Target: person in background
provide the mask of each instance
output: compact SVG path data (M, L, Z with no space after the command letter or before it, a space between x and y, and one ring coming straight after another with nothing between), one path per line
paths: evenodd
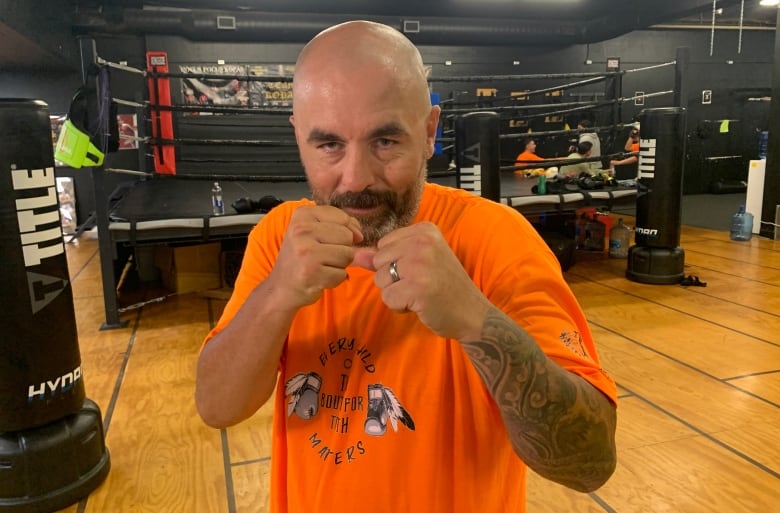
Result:
M518 154L516 158L516 165L526 165L533 162L538 161L542 161L546 159L536 154L536 141L532 138L528 138L525 142L523 146L523 151Z
M585 131L581 132L578 137L578 144L585 142L591 143L590 157L601 157L601 150L600 139L596 131L592 129L592 122L588 119L582 119L578 124L577 128ZM601 172L601 161L595 161L590 163L591 168L590 174L595 175ZM576 148L572 148L572 152L576 151Z
M536 162L544 161L546 159L536 154L536 141L532 138L530 138L525 141L522 152L517 155L515 165L518 166L528 166ZM515 175L524 175L528 176L546 174L553 176L557 175L558 167L536 168L523 167L525 168L515 170Z
M631 154L622 159L612 160L610 162L611 167L629 165L638 162L638 157L640 146L639 142L640 140L640 132L639 127L634 126L631 130L624 146L624 151Z
M480 511L525 512L526 465L542 476L583 492L595 490L608 479L615 469L616 384L601 368L589 326L551 250L523 216L509 206L426 181L426 162L432 153L441 109L431 105L424 64L416 47L397 29L367 21L351 21L324 30L303 48L295 66L292 124L313 198L284 202L266 214L252 230L234 291L214 329L206 336L197 365L195 400L200 417L209 425L222 428L249 418L274 394L270 500L272 512L444 511L451 513Z
M578 162L578 163L560 166L560 174L565 176L578 177L584 174L594 176L599 173L594 170L591 162ZM567 159L584 159L592 156L592 146L590 142L585 141L578 143L576 151L568 155Z

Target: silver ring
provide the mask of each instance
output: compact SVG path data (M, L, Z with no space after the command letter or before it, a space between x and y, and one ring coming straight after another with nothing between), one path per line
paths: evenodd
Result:
M389 267L389 273L393 282L398 282L400 279L397 268L397 264L395 260L390 262Z

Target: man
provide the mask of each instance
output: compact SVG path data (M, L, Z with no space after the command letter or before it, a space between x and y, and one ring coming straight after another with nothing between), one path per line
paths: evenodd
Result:
M578 177L583 174L590 175L594 175L596 174L590 162L578 162L573 164L561 166L561 174L568 176ZM577 159L585 159L592 156L592 144L586 141L578 143L576 150L566 158L570 160Z
M536 176L545 175L551 178L557 175L558 170L558 166L553 166L534 168L526 167L535 162L541 162L547 160L536 154L536 141L532 138L528 138L523 145L523 151L518 154L516 158L515 166L525 166L515 170L513 174L520 176Z
M588 119L583 119L578 122L577 129L582 130L579 134L575 144L570 145L569 149L570 155L576 152L578 145L584 142L590 143L591 147L590 157L601 157L601 149L599 136L596 132L592 130L592 122ZM602 166L600 162L593 162L588 165L593 169L588 170L588 173L594 175L599 174Z
M578 143L588 142L592 145L591 156L596 157L600 157L601 153L600 140L597 133L592 130L592 122L587 119L583 119L578 124L577 128L581 130L587 130L580 133L578 139Z
M600 368L585 318L562 278L558 261L526 220L513 210L462 191L425 183L426 162L432 153L440 110L431 104L420 52L401 34L385 25L352 21L323 31L304 48L295 67L292 122L314 201L285 202L267 214L252 231L232 297L202 350L197 368L196 403L204 422L219 428L247 419L270 397L276 385L270 497L273 512L426 511L525 511L525 463L546 477L583 491L598 488L614 472L615 385Z
M615 160L611 160L610 163L612 166L619 165L626 165L634 163L638 161L638 155L640 147L640 134L638 126L633 126L624 145L624 151L630 155L622 159Z
M584 143L586 142L591 144L590 157L601 157L601 151L600 140L598 134L590 128L593 126L591 121L587 119L582 119L578 125L578 129L588 130L579 134L578 140L578 144ZM595 175L600 174L602 166L600 161L590 162L590 174Z

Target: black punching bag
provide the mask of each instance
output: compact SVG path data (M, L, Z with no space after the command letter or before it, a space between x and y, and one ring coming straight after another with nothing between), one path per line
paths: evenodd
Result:
M42 100L0 99L0 249L3 261L0 267L0 324L5 332L0 339L0 512L42 512L62 508L78 500L100 483L108 472L108 456L105 450L101 416L97 405L85 398L73 300L61 229L48 107Z
M471 112L460 117L456 120L455 133L456 147L457 187L470 191L476 194L494 201L500 201L500 155L499 132L499 115L494 112Z
M635 245L629 248L627 278L643 283L666 284L678 283L684 278L684 250L679 247L681 226L682 181L685 151L685 130L686 112L682 107L645 109L639 115L641 133L637 183L638 191L636 212Z

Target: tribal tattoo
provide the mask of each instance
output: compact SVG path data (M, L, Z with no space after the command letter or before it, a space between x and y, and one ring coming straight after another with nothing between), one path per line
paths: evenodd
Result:
M487 315L483 324L482 340L461 344L499 407L515 451L527 465L542 476L579 491L592 491L602 485L614 471L616 460L614 437L616 422L615 408L601 392L580 377L560 367L545 355L529 334L503 313L493 307Z

